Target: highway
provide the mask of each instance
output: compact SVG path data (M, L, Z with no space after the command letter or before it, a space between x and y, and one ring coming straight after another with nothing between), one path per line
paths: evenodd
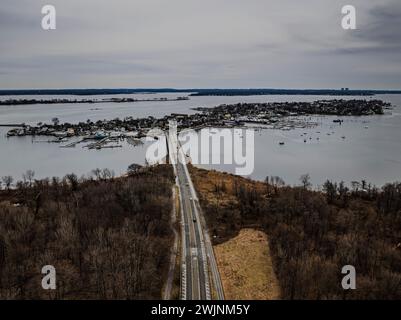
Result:
M186 163L185 155L179 146L176 135L168 135L168 140L170 163L173 165L176 176L176 182L179 188L181 212L182 248L181 275L181 299L186 300L210 300L212 297L210 288L209 269L209 264L215 291L218 299L224 300L224 295L218 270L209 236L207 233L205 221L201 213L201 209L199 203Z

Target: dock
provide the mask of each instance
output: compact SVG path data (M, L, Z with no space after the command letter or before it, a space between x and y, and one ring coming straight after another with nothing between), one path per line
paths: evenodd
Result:
M60 146L62 148L72 148L79 144L80 143L86 140L86 138L82 138L82 139L72 142L66 145Z

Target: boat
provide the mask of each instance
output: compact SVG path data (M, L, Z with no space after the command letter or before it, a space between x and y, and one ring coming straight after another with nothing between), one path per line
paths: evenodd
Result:
M97 139L103 139L107 137L106 133L103 131L97 131L95 134L94 138Z
M279 142L279 145L284 145L286 143L282 142Z
M10 137L18 135L18 129L12 129L7 132L7 137Z
M67 137L68 133L67 135L67 132L59 131L55 132L52 134L57 138L61 139Z

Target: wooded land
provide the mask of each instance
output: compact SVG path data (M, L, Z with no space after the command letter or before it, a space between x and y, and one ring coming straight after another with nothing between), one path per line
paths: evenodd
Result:
M334 183L327 181L324 186L324 192L311 191L307 175L302 178L302 186L296 187L284 186L282 180L276 177L269 178L264 182L257 182L231 175L198 169L191 167L191 172L200 197L201 203L214 244L222 243L236 236L240 230L248 227L260 229L267 233L275 271L281 290L281 298L286 299L401 299L401 183L386 184L382 189L375 188L363 181L354 184L351 191L342 183ZM356 270L356 290L342 290L341 281L344 276L341 272L344 265L353 265Z
M168 268L170 248L173 242L173 233L170 226L170 218L172 206L172 188L174 177L171 166L160 166L143 169L129 177L115 178L98 173L97 178L87 179L79 179L73 174L61 179L19 182L16 190L4 190L0 192L0 299L161 299L161 293ZM41 270L44 265L52 265L56 268L57 290L44 290L41 285L42 277Z

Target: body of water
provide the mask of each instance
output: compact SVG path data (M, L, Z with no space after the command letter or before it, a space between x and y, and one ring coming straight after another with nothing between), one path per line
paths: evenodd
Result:
M255 168L251 178L263 180L267 176L281 176L288 184L298 184L300 175L309 173L315 185L322 185L326 179L349 182L363 179L380 186L387 182L401 180L401 95L372 96L365 99L381 99L392 103L394 107L390 114L379 116L353 117L341 117L345 121L340 125L332 122L339 117L313 117L312 121L319 123L315 128L295 129L290 131L272 130L255 131ZM10 128L0 128L0 176L11 175L20 180L22 173L29 169L34 170L36 178L60 176L73 172L79 175L88 174L93 168L108 168L114 170L117 175L123 174L131 163L144 163L147 145L133 147L123 142L123 148L95 150L88 150L79 145L74 148L60 148L59 144L38 141L49 139L22 137L5 138L5 134ZM112 103L8 106L0 106L0 124L9 123L25 123L35 125L39 122L50 123L52 118L57 117L62 122L75 123L89 119L93 121L131 116L139 118L149 116L160 117L173 113L194 113L192 107L212 107L224 103L255 102L308 101L340 98L321 96L271 96L203 97L193 97L189 100L161 102ZM142 94L130 96L139 99L164 97L173 98L180 94ZM205 166L234 173L234 166L214 166ZM76 99L95 98L110 98L111 96L80 96ZM33 96L28 98L37 98L49 99L53 96ZM55 98L76 98L69 96L58 96ZM356 97L341 97L345 99L351 99Z

